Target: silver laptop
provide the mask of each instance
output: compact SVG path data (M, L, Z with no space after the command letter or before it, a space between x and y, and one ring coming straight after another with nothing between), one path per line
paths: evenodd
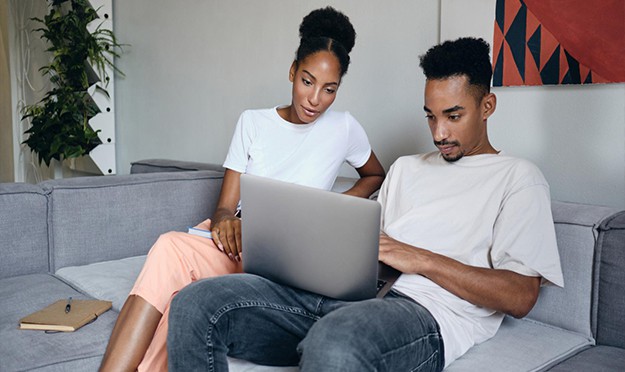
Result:
M342 300L352 301L384 296L400 273L385 265L379 270L378 256L381 206L375 201L250 175L244 173L241 177L241 189L243 264L244 271L265 277L276 282ZM385 275L378 279L378 272Z

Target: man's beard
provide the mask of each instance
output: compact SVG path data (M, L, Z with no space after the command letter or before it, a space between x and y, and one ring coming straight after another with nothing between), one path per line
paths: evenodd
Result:
M459 151L461 152L454 156L444 154L441 152L443 159L450 163L455 162L461 159L464 155L464 151ZM459 142L455 141L450 141L444 140L442 141L434 141L435 146L439 147L437 146L453 145L459 148L460 148L460 146Z
M464 152L460 152L460 153L454 156L448 156L444 154L442 154L444 160L445 160L450 163L455 162L459 160L464 156Z

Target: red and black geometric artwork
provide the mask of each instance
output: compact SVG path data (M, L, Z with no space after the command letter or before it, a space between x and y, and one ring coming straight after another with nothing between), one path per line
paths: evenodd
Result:
M585 84L594 83L625 82L625 0L577 1L547 0L497 0L493 44L493 86L537 85L550 84Z

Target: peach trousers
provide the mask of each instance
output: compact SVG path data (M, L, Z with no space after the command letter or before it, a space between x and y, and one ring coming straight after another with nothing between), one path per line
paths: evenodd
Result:
M232 261L218 249L211 239L181 232L169 232L160 236L149 252L142 270L138 277L130 294L140 296L163 314L155 332L153 339L137 371L167 371L167 361L166 342L168 327L168 317L171 300L183 287L197 280L226 274L242 272L241 263ZM202 229L210 230L210 219L196 226Z

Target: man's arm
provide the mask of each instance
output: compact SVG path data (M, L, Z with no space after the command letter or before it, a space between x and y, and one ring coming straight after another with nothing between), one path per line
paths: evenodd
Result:
M417 247L402 243L383 234L380 237L380 260L404 273L423 275L455 295L475 305L492 309L508 314L516 318L520 318L528 314L536 302L539 293L541 278L522 275L508 270L504 270L484 268L467 265L445 256Z

